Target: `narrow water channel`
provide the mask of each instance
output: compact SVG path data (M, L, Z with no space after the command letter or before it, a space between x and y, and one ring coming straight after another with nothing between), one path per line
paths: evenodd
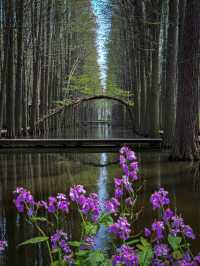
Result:
M0 266L30 266L37 265L46 266L44 249L42 247L33 249L29 247L21 248L17 248L17 244L27 239L32 236L33 232L30 226L26 224L25 220L17 214L12 202L12 191L18 186L23 186L32 191L36 199L45 199L50 195L59 192L66 192L71 185L76 184L83 184L90 191L96 191L102 201L111 195L113 187L113 178L121 172L117 163L118 155L116 151L107 153L103 152L95 152L91 153L74 150L66 152L51 152L45 151L39 152L31 151L29 152L20 150L18 151L1 151L0 156L0 238L5 238L8 242L8 251L4 254L0 254ZM145 150L137 153L141 168L141 174L145 179L144 192L141 199L141 203L145 207L141 222L141 226L145 222L149 225L152 219L152 213L149 202L149 197L151 193L160 186L162 186L169 190L173 204L177 208L178 212L183 214L187 223L191 225L199 238L193 243L196 250L200 245L200 183L199 164L181 163L172 163L167 160L168 154L157 151L153 151ZM96 244L97 248L106 247L107 241L107 236L104 228L101 228L96 239ZM73 235L77 235L79 231L76 217L71 214L66 230L69 230Z

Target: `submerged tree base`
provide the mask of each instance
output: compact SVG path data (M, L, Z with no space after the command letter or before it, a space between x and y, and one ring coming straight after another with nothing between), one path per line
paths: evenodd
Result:
M176 144L169 157L169 160L178 161L195 161L200 160L199 145L194 143L191 148L186 145L181 144L183 145Z

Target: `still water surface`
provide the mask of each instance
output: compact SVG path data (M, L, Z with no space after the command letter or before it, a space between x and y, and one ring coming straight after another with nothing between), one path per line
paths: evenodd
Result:
M17 244L31 237L33 233L32 229L16 212L12 202L12 191L18 186L22 186L31 190L37 199L46 199L50 194L54 194L58 192L66 192L69 187L74 184L83 184L90 191L96 191L102 200L108 198L113 188L112 183L113 179L120 170L117 163L119 154L115 151L109 152L96 152L90 153L76 150L52 152L46 151L38 152L34 151L30 152L20 150L18 151L5 151L0 153L0 238L8 241L9 248L5 254L0 254L0 266L30 266L37 265L46 266L47 264L44 253L43 247L33 249L29 247L23 248L16 248ZM144 192L142 202L146 206L141 223L146 222L149 224L152 219L152 214L150 206L148 202L150 194L157 188L162 186L169 190L174 205L183 215L187 223L191 225L199 238L194 242L194 249L200 248L200 182L199 165L179 162L169 162L167 152L153 151L141 151L137 153L141 168L141 174L145 179ZM75 238L79 233L79 228L76 217L72 214L69 218L69 223L66 228ZM107 242L107 237L103 228L101 228L96 241L98 247L106 246Z

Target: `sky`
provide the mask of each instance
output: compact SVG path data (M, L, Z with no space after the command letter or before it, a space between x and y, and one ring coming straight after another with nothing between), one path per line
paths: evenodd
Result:
M106 10L102 7L110 0L91 0L94 13L96 15L97 21L97 40L96 38L98 57L98 63L100 67L100 73L102 88L106 90L106 75L107 71L106 56L106 41L108 37L109 33L110 24L108 18L106 14Z

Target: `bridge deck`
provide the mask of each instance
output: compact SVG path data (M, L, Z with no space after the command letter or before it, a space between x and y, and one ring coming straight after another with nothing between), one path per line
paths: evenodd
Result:
M0 148L42 148L40 147L49 148L58 148L62 147L63 148L68 147L72 148L73 147L118 147L124 144L130 144L128 145L139 144L155 144L160 145L162 142L162 138L111 138L109 139L0 139Z

